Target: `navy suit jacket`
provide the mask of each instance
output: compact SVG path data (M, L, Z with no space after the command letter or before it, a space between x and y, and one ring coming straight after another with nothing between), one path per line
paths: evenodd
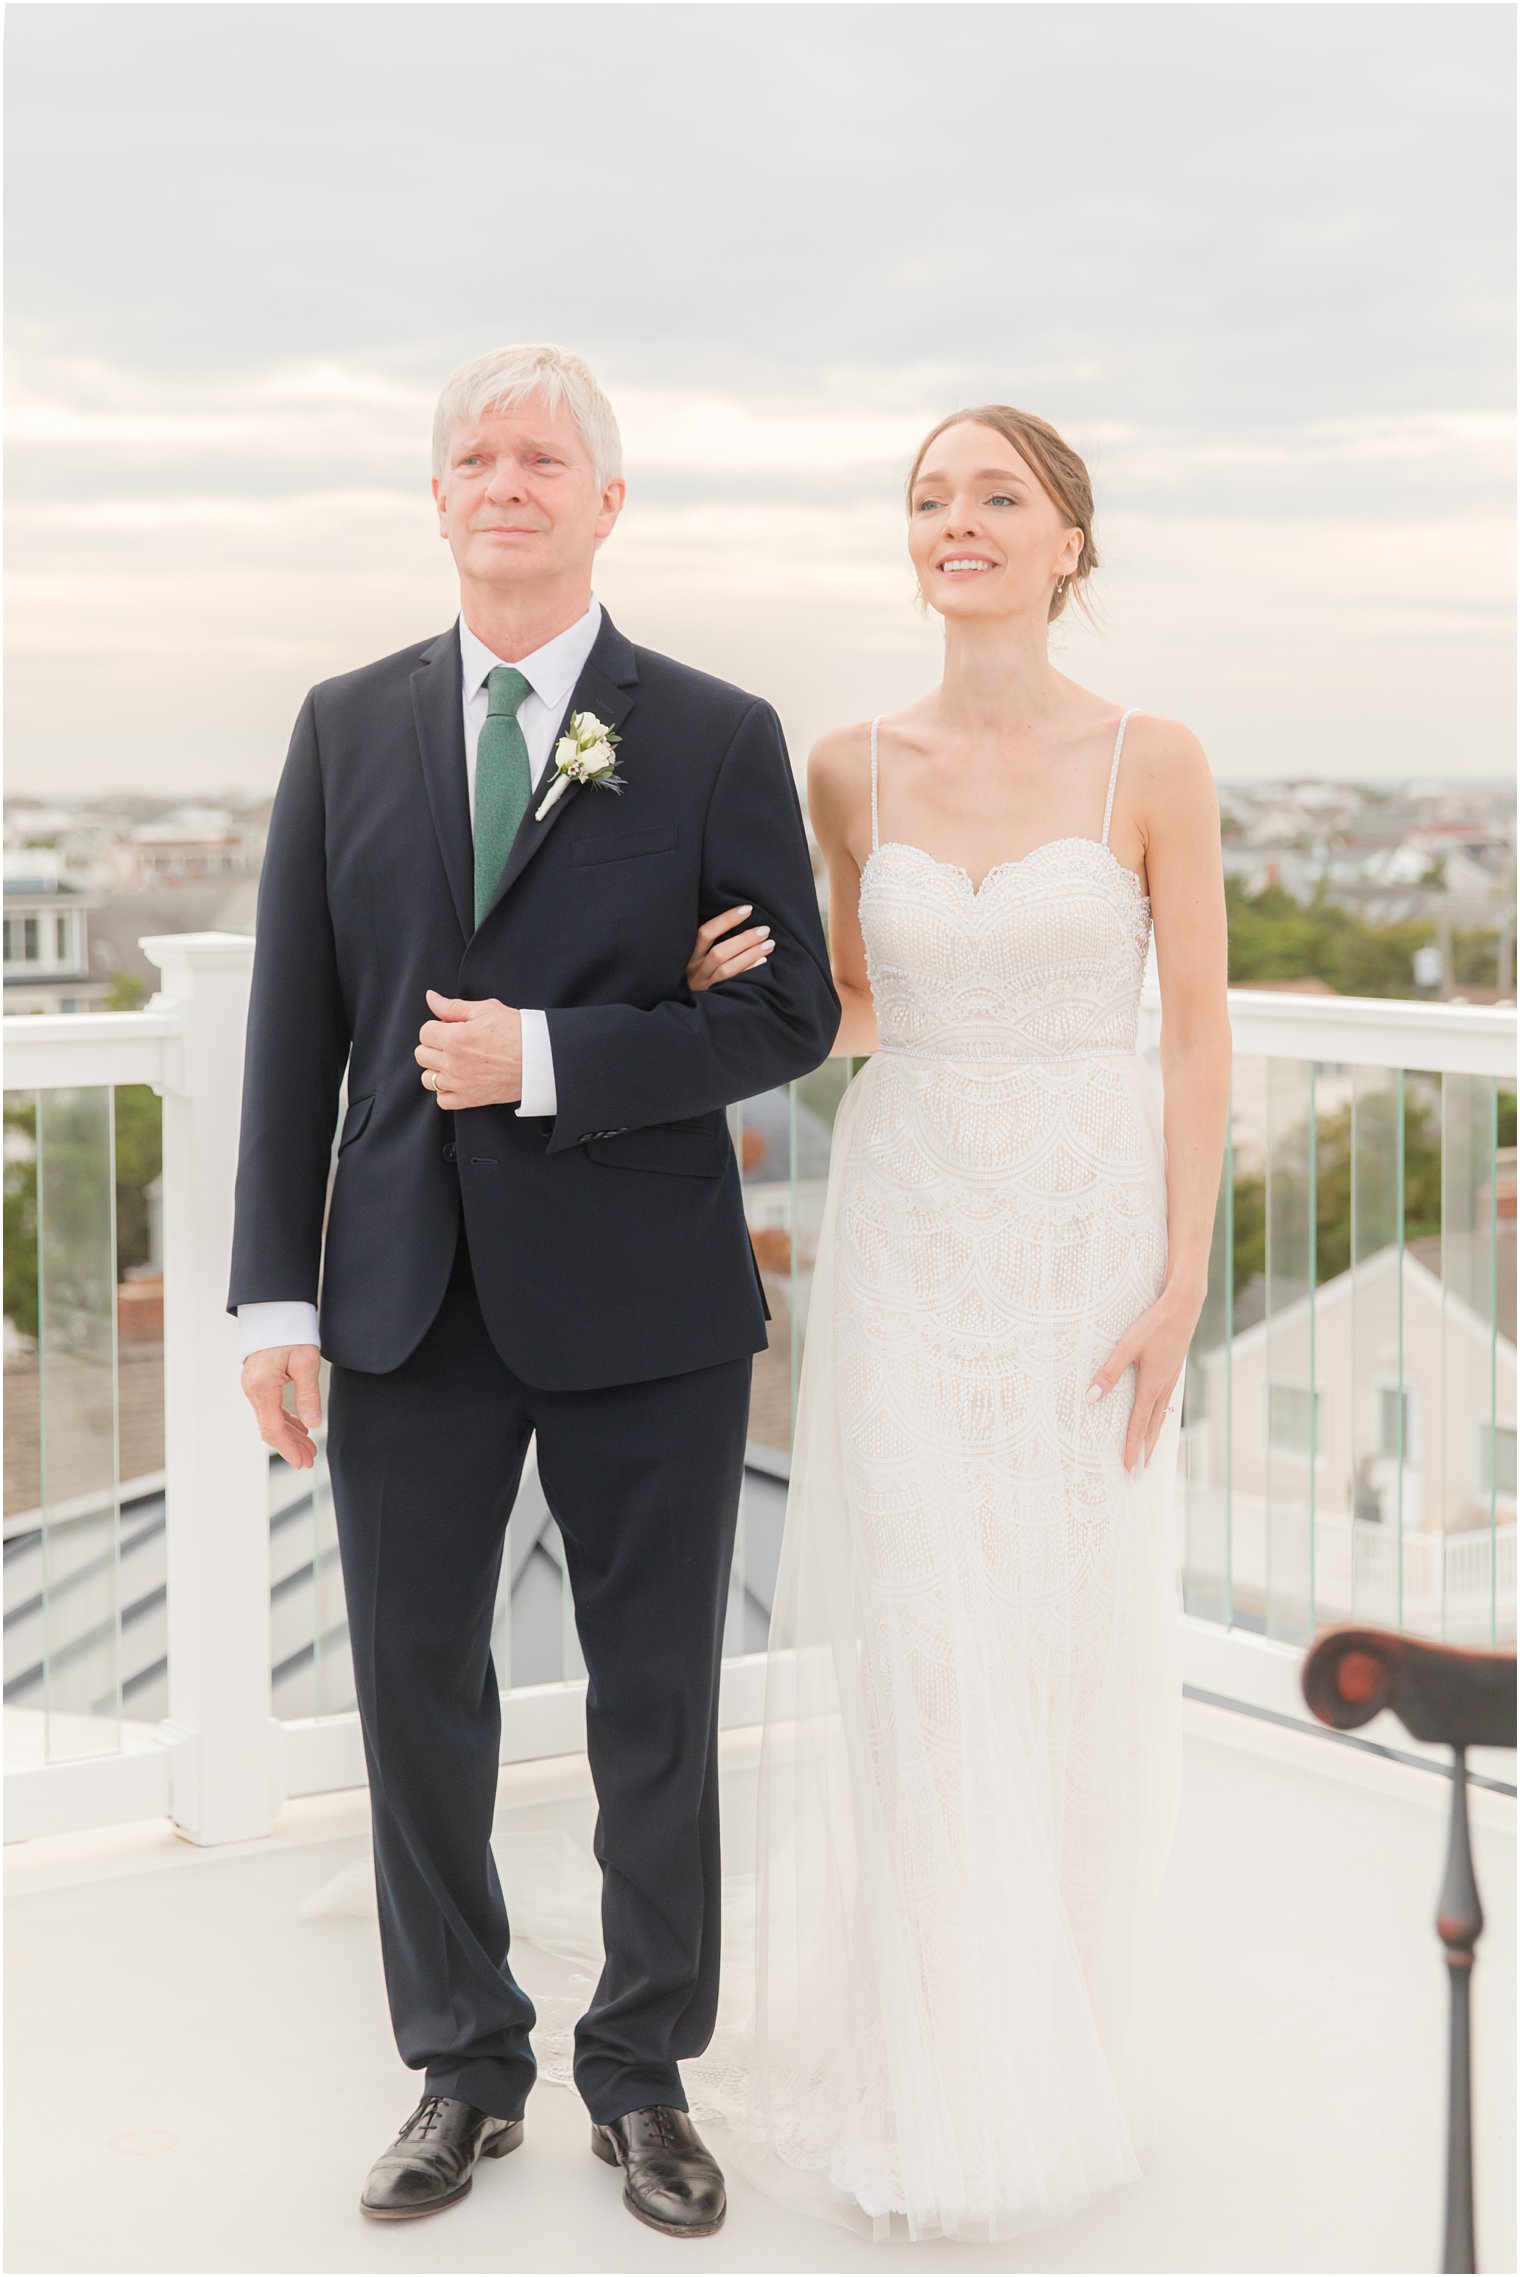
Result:
M828 1056L840 1022L797 792L777 714L762 699L630 642L606 616L568 704L618 729L622 792L572 785L541 822L525 814L492 902L476 927L457 628L311 688L301 708L273 807L258 898L228 1306L274 1298L318 1300L323 1352L337 1364L370 1373L395 1369L419 1343L444 1296L462 1212L481 1310L499 1356L529 1385L576 1390L676 1374L763 1349L766 1313L724 1108L808 1072ZM511 1104L440 1111L414 1057L428 989L546 1009L558 1102L554 1118L522 1118ZM683 978L699 921L746 900L777 943L761 966L695 995ZM346 1067L349 1095L328 1202L338 1095Z

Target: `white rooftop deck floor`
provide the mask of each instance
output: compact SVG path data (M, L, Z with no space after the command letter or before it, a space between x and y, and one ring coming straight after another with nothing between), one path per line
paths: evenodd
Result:
M733 2180L728 2224L716 2239L679 2246L640 2226L621 2207L619 2178L590 2157L583 2108L568 2090L542 2084L530 2100L524 2150L478 2170L473 2194L438 2218L380 2228L355 2207L362 2176L417 2098L390 2038L373 1921L299 1915L300 1898L369 1846L363 1791L293 1804L266 1842L198 1852L155 1824L16 1846L7 1855L8 2267L12 2272L615 2271L1420 2271L1439 2266L1447 1987L1433 1926L1450 1790L1439 1777L1190 1701L1183 1820L1170 1873L1163 1971L1153 1993L1175 2020L1162 2088L1166 2131L1142 2181L1068 2225L994 2247L881 2247L780 2208ZM1514 2270L1514 1804L1476 1792L1474 1845L1487 1918L1475 1987L1479 2267ZM502 1815L585 1827L591 1815L583 1763L550 1763L503 1771ZM730 1827L737 1831L748 1798L751 1734L729 1735Z

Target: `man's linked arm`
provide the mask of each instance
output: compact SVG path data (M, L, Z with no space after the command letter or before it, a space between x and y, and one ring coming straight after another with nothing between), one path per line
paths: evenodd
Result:
M301 707L271 812L256 909L254 958L247 1028L228 1311L271 1301L317 1303L322 1229L339 1092L351 1045L328 900L325 846L325 807L312 690Z
M701 896L705 912L751 902L754 923L769 923L776 949L764 963L717 987L694 993L688 989L648 1009L618 1003L547 1010L557 1104L549 1154L578 1144L587 1134L695 1116L774 1088L812 1069L827 1058L842 1018L819 911L801 806L778 717L769 704L757 698L745 712L719 770L704 825Z

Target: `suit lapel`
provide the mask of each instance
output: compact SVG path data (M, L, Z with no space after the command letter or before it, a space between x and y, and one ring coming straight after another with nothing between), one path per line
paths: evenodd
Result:
M432 820L460 927L466 942L474 932L473 833L469 809L462 712L462 663L457 623L434 643L410 677L414 716Z
M579 797L607 795L571 781L541 822L535 814L554 778L553 751L573 712L590 711L606 726L619 730L634 703L638 679L633 646L616 628L604 609L597 637L555 729L550 758L515 835L494 894L480 922L484 928L572 803Z

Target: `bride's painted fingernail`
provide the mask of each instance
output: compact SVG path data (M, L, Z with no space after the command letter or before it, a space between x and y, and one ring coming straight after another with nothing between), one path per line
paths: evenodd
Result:
M1100 1383L1095 1381L1089 1385L1086 1394L1086 1399L1089 1404L1103 1395L1103 1387Z

